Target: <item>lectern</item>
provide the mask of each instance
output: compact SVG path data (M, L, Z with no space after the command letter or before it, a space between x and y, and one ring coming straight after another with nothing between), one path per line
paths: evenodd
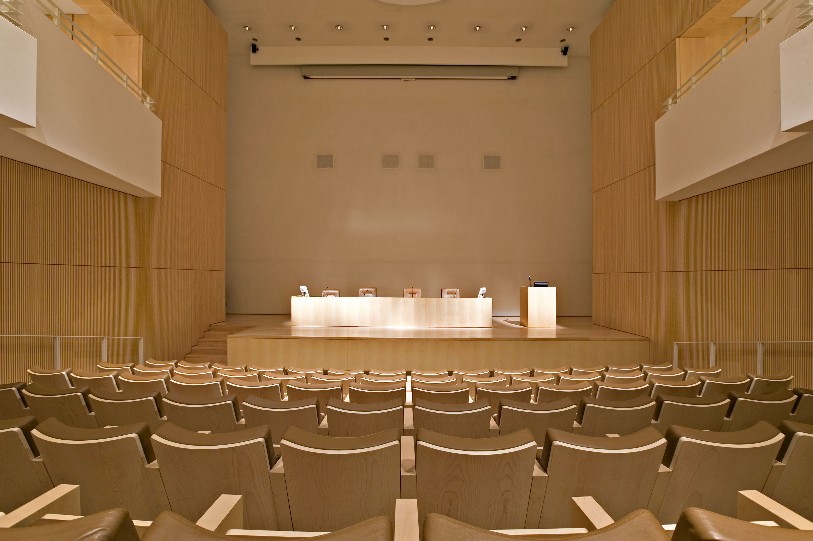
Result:
M556 287L520 287L520 323L524 326L530 328L556 328Z

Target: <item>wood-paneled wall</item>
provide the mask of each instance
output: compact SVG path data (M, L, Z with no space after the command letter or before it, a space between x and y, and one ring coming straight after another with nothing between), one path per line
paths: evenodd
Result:
M660 116L663 101L677 88L679 74L676 39L718 0L617 0L591 39L593 126L593 322L651 338L653 360L671 360L674 341L706 341L813 340L813 190L813 165L810 164L681 201L659 203L655 201L654 123ZM809 345L768 346L765 356L765 371L788 369L797 374L797 385L813 385L813 348ZM756 346L719 345L716 358L728 374L756 369ZM686 347L680 351L687 364L700 365L708 363L707 347Z
M202 0L106 1L143 35L142 85L158 102L157 114L163 122L162 198L138 198L12 160L0 156L0 334L32 334L145 336L147 356L166 359L183 357L211 323L225 320L226 64L226 35ZM52 345L47 339L0 339L0 382L25 379L25 366L52 363ZM98 343L63 343L63 365L88 368L97 363ZM135 344L110 344L111 360L135 357Z

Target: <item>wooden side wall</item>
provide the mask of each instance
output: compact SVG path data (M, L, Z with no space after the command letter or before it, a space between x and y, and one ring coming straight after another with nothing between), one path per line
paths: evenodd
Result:
M2 157L0 161L0 334L35 334L145 336L147 355L162 359L179 358L185 354L211 323L225 320L225 232L227 36L202 0L106 1L143 35L142 87L158 101L157 115L163 120L162 198L138 198ZM52 364L52 343L47 339L0 339L0 382L25 379L25 366ZM63 342L63 365L90 368L98 359L99 343L83 341ZM135 357L136 346L111 343L111 361Z
M807 165L673 203L655 201L654 122L660 117L663 101L678 87L677 37L718 0L617 0L591 39L593 126L593 217L594 235L593 322L651 338L653 360L671 360L674 341L813 340L813 180L813 165ZM769 346L765 358L765 371L790 370L797 375L796 385L813 385L813 348L809 345ZM717 360L730 374L756 369L756 346L733 347L722 344L717 350ZM688 348L680 352L687 364L707 364L708 348Z

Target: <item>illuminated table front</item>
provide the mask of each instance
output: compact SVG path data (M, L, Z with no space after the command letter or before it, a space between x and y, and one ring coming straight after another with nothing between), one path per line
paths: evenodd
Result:
M348 327L398 327L421 328L492 328L492 298L411 298L389 297L310 297L292 296L291 301L291 322L295 326Z

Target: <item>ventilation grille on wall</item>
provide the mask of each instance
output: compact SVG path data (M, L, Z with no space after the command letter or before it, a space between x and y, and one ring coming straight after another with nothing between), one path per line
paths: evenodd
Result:
M394 169L399 168L400 163L400 159L399 155L390 154L386 154L382 156L382 168L387 169Z
M332 169L334 166L334 156L331 154L320 154L316 156L316 167L320 169Z
M435 155L431 154L418 154L418 168L423 169L435 169Z
M483 168L487 170L497 170L501 169L501 156L497 155L484 155L483 160Z

